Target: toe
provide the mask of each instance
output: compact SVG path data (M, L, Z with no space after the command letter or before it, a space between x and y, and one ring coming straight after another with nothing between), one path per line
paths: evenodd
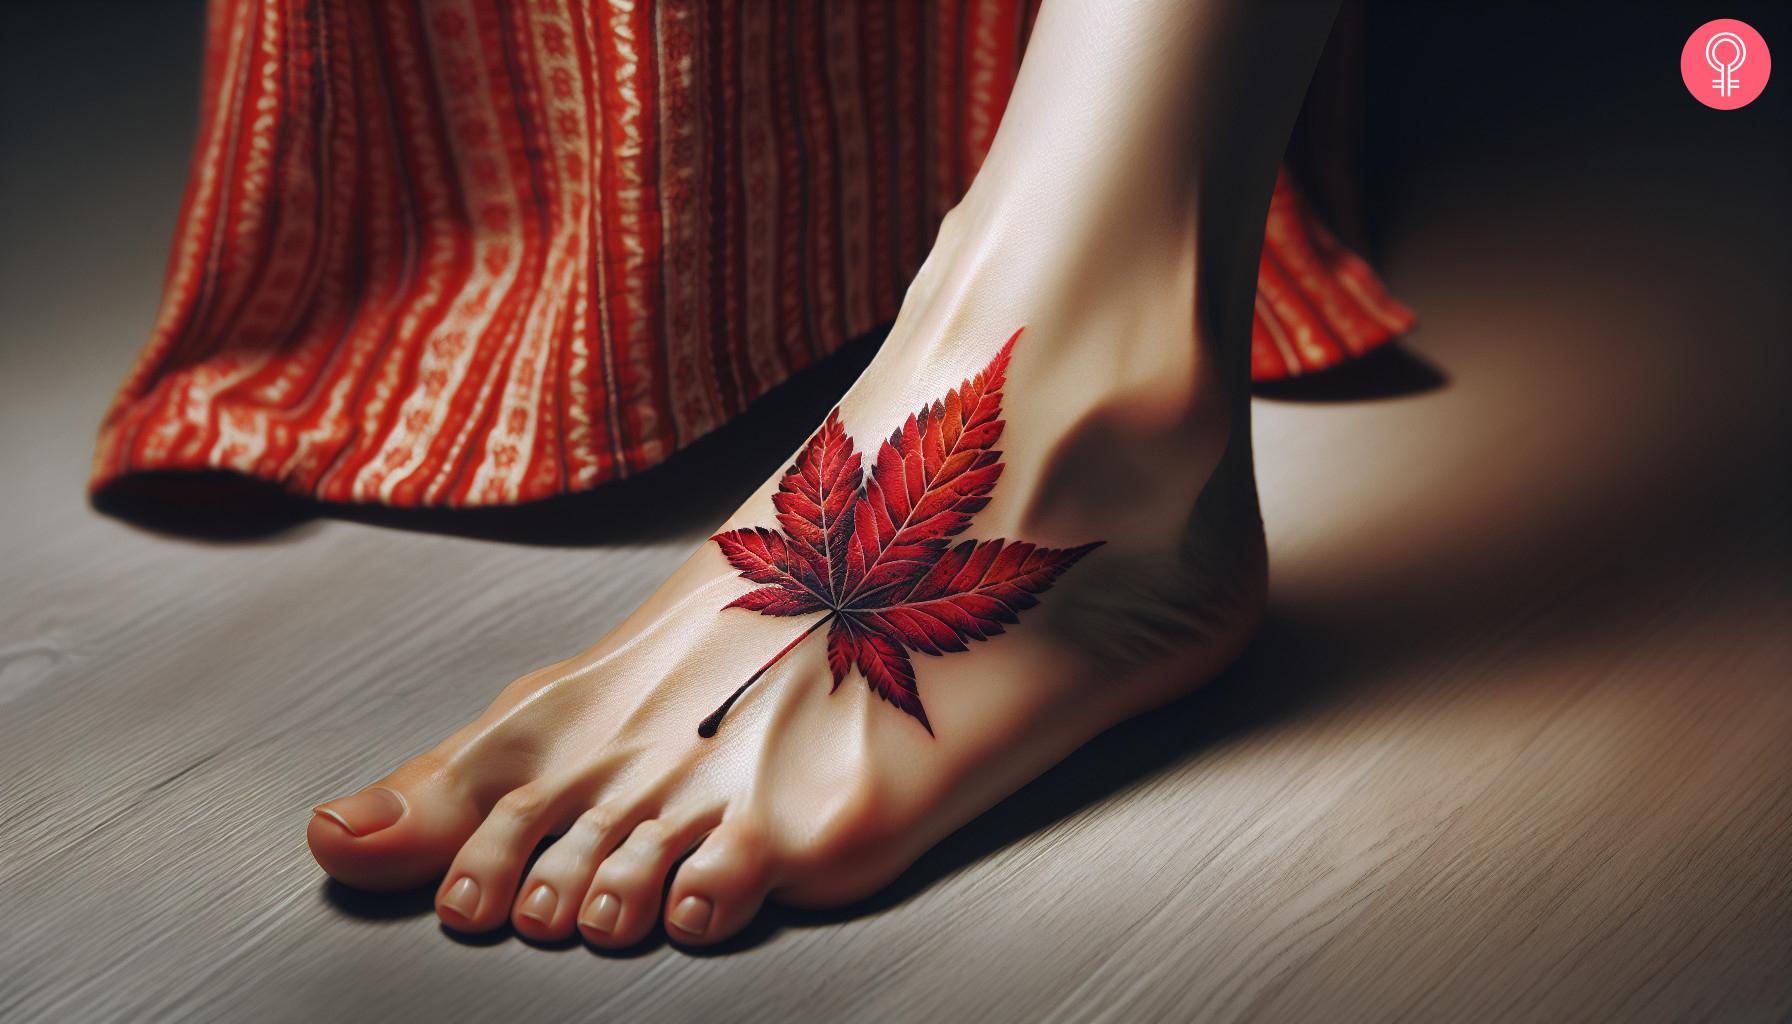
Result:
M536 862L521 887L512 920L520 934L542 941L560 940L572 934L584 894L588 892L598 866L628 832L632 822L610 807L602 805L583 812L559 839L553 842Z
M498 927L509 916L527 861L542 838L565 825L564 806L574 794L542 782L518 788L502 796L460 849L443 878L436 899L437 913L445 925L460 931L476 932Z
M714 824L715 818L686 818L680 823L663 817L640 822L621 845L600 863L577 918L580 932L592 943L609 949L630 946L644 939L658 920L665 881L675 862Z
M665 920L669 937L686 945L706 945L731 937L747 925L758 912L772 883L767 843L761 833L751 827L725 822L704 840L697 850L679 866L669 892Z
M478 807L444 773L421 758L368 789L317 806L307 829L307 840L314 858L331 877L354 888L388 891L420 886L438 877L479 821Z

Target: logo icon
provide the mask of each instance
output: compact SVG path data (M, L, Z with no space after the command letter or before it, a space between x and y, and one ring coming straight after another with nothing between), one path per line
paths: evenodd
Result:
M1734 72L1746 61L1747 50L1744 40L1733 32L1725 31L1715 33L1708 38L1705 49L1707 64L1720 73L1720 77L1714 80L1713 87L1719 90L1719 96L1729 98L1739 85ZM1731 50L1728 61L1720 58L1719 48L1727 45Z
M1681 55L1682 78L1689 92L1703 104L1714 109L1729 110L1745 106L1757 98L1766 86L1771 71L1771 57L1764 38L1746 23L1733 19L1717 19L1700 26L1687 40Z

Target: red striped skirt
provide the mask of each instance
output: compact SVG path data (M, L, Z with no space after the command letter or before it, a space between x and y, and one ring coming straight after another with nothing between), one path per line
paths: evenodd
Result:
M94 488L143 470L231 470L329 501L458 506L521 502L594 486L653 466L807 364L891 320L945 213L964 192L991 142L1020 59L1034 4L1020 0L854 3L586 2L582 0L213 0L199 133L154 332L104 419L94 465ZM1253 336L1253 373L1269 380L1333 365L1403 332L1412 317L1310 213L1284 175L1269 212Z

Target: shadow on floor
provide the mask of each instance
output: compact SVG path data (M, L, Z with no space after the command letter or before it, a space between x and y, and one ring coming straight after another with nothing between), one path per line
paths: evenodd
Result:
M1253 393L1258 397L1274 401L1321 404L1393 399L1429 392L1444 386L1448 379L1436 366L1396 341L1384 345L1358 358L1316 373L1253 385Z
M367 921L398 920L420 916L433 912L435 885L399 892L367 892L355 889L326 877L319 892L323 900L334 909L348 916Z
M586 492L565 495L517 506L465 509L400 508L320 502L290 495L274 484L227 471L138 473L119 479L92 497L96 510L152 532L194 540L223 543L295 539L305 525L330 518L395 528L530 545L587 546L663 538L711 526L763 481L796 448L865 367L883 338L880 332L857 340L758 399L742 416L698 440L648 472ZM1362 358L1318 374L1256 386L1258 395L1282 402L1344 402L1401 397L1441 387L1446 378L1418 355L1389 344Z

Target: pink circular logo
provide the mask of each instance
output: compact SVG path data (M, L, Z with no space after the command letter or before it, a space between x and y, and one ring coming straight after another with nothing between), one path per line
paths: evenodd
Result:
M1693 32L1683 48L1680 65L1684 83L1693 96L1708 107L1724 110L1740 109L1755 100L1766 86L1771 70L1770 52L1762 36L1746 23L1733 19L1718 19L1706 23Z

